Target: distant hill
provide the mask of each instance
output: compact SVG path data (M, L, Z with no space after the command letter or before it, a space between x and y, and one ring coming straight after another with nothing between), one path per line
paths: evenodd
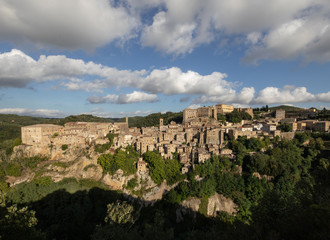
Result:
M114 119L108 118L104 118L91 115L87 114L82 114L80 115L73 115L66 117L62 119L58 119L58 123L57 124L63 125L68 122L108 122L112 123L115 122Z
M54 124L63 125L68 122L111 122L109 123L118 122L124 122L126 118L104 118L86 114L77 115L73 115L63 118L47 118L26 116L22 116L11 114L0 114L0 142L7 140L11 140L22 137L21 136L20 128L23 126L38 124ZM165 125L173 121L180 123L182 122L182 112L176 113L168 112L164 114L158 113L151 114L143 117L139 116L129 118L129 127L146 127L155 126L159 125L159 119L163 117ZM1 143L0 148L1 150Z
M279 105L281 106L270 107L269 109L272 111L279 110L277 109L282 109L286 111L287 112L295 112L300 111L305 109L303 108L301 108L292 106L284 105Z
M142 117L140 116L133 117L129 117L128 121L129 123L129 127L144 127L159 126L159 119L163 117L164 125L168 125L171 121L175 121L177 123L182 123L183 117L183 113L181 112L174 113L172 112L167 112L163 114L161 113L154 113L147 116ZM117 121L121 122L125 121L125 118L121 118Z

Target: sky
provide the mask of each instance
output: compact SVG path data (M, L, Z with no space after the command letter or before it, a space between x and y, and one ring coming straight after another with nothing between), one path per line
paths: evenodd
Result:
M274 106L284 104L307 108L330 108L330 5L328 0L184 0L0 0L0 113L48 117L64 117L69 115L88 114L104 117L141 116L157 112L178 112L184 109L225 103L240 107Z

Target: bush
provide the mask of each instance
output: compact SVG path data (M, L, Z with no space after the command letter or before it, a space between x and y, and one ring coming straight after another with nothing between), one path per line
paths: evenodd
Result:
M138 184L137 179L135 178L131 179L130 179L127 184L126 188L129 189L134 189Z
M48 159L47 157L35 156L34 157L26 158L25 158L20 161L23 161L23 166L31 169L35 169L38 165L40 163L44 161L47 161Z
M34 179L35 184L38 186L50 186L53 182L51 177L49 176L43 176L45 177L41 177Z
M6 168L5 166L5 171L7 175L11 176L18 177L21 175L21 166L19 164L15 163L7 163Z
M63 144L65 145L61 145L63 146L61 147L63 151L67 150L68 149L68 145L67 144Z
M99 153L103 153L107 150L110 149L111 145L110 143L105 143L107 144L99 144L95 145L95 151Z

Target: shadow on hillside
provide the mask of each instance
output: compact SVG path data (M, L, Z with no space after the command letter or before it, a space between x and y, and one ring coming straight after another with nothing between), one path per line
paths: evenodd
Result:
M129 231L134 232L134 239L176 239L180 238L184 239L188 237L194 239L205 239L206 235L218 239L219 235L218 231L214 232L210 232L211 226L226 233L227 237L221 239L246 239L246 233L251 231L250 227L241 223L238 230L236 225L225 223L215 218L208 218L203 215L198 213L194 213L189 209L181 208L181 212L186 212L187 214L183 215L183 221L176 223L176 212L179 207L178 205L168 203L164 200L156 202L153 206L149 203L142 200L121 194L115 191L106 190L98 188L93 188L88 191L78 191L72 194L63 189L55 191L38 201L29 204L32 209L36 211L36 216L38 220L38 228L42 230L46 235L46 239L90 239L97 225L102 225L107 212L107 204L118 201L129 201L134 207L135 211L141 210L141 205L144 206L140 212L139 217L135 224L125 231L120 234L119 239L130 239L132 236ZM120 225L116 227L120 230Z
M326 204L316 205L311 205L307 208L303 206L299 207L296 203L285 200L278 194L272 192L266 193L260 201L258 206L254 208L251 216L254 222L250 224L246 224L226 214L222 213L215 218L207 217L197 212L181 207L181 212L186 212L181 222L177 223L178 205L169 203L165 200L157 201L151 206L150 202L124 195L118 192L96 188L88 190L78 191L72 194L62 189L53 192L40 200L27 204L35 211L38 221L38 228L46 234L46 239L91 239L92 234L95 239L158 239L275 239L327 239L329 232L329 221L330 211ZM134 207L134 212L139 212L139 216L133 225L109 225L104 222L107 211L107 204L118 201L129 201ZM94 234L98 230L98 234Z

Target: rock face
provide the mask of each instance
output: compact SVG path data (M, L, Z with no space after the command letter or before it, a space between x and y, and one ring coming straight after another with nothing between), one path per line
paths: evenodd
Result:
M262 180L264 177L267 181L271 181L274 177L274 176L263 175L259 175L261 174L257 172L253 172L252 176L253 174L253 176L259 178L257 179Z
M236 208L237 208L236 204L231 199L227 198L220 194L216 193L216 194L212 196L208 199L207 214L209 216L216 216L217 212L222 211L232 214L236 212Z
M191 198L190 198L186 200L184 200L181 204L183 207L191 209L193 211L197 212L199 209L199 207L201 203L201 199L193 197Z
M212 196L208 198L207 215L209 216L213 216L213 217L217 215L217 212L223 211L227 213L233 215L236 211L237 205L231 199L227 198L220 194L216 193ZM181 203L181 207L176 210L176 222L178 223L184 220L184 215L191 214L194 218L199 210L202 201L198 198L193 197L186 200L185 200Z
M118 169L114 175L111 175L108 173L103 177L102 182L107 185L108 185L110 189L115 190L121 190L123 187L123 185L127 184L129 178L127 176L123 176L123 171L120 169Z

